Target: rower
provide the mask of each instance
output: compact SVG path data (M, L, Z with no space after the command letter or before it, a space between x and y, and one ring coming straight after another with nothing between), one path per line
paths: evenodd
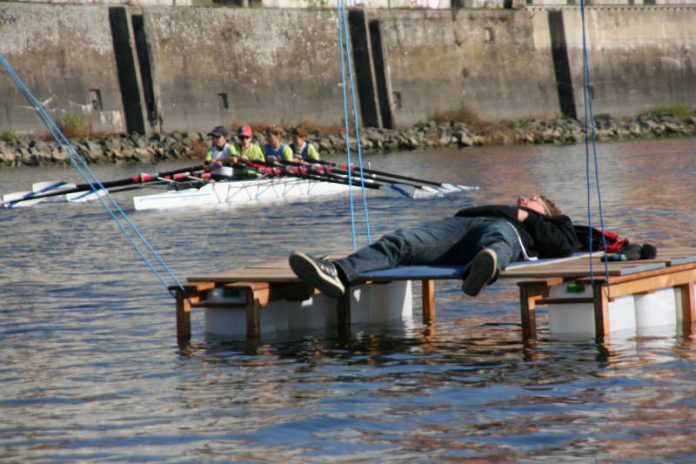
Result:
M308 135L308 131L303 126L298 126L291 129L291 134L293 142L289 145L293 153L295 163L301 163L305 164L313 162L318 162L320 158L318 151L315 146L307 141Z
M254 169L250 169L244 166L240 166L239 163L244 163L255 162L265 164L265 158L263 152L258 144L252 142L253 136L252 128L247 124L240 126L237 132L238 144L236 148L238 153L232 159L234 165L234 174L235 178L254 178L258 176L258 172Z
M231 178L233 175L232 167L222 165L232 163L232 157L238 153L236 147L228 142L228 132L226 128L222 126L215 126L208 135L213 139L211 148L207 152L204 159L204 168L206 172L210 172L211 176L214 180L227 179Z
M282 142L282 138L284 134L283 128L276 124L267 127L265 131L267 142L264 147L264 152L267 163L278 164L293 162L293 153L291 148Z

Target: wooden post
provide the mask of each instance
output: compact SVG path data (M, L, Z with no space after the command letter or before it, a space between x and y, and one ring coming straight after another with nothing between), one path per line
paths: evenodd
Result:
M351 304L352 292L350 288L347 288L345 294L337 299L336 303L337 305L337 324L340 326L350 326L351 318Z
M266 307L270 300L271 287L269 282L238 282L234 284L233 288L242 288L246 293L246 305L245 309L246 315L246 334L248 339L256 339L260 338L261 328L261 309Z
M185 343L190 341L191 335L191 319L190 321L191 304L185 293L179 289L176 289L176 312L177 334L177 338L180 343Z
M529 284L522 282L519 284L520 296L520 302L521 318L523 341L536 340L537 335L536 312L535 314L536 302L548 291L546 286L537 283Z
M246 310L246 333L247 339L256 339L260 337L260 311L254 295L254 289L248 288L245 290L247 294L245 312Z
M676 287L679 289L681 298L682 326L686 335L692 335L694 323L696 320L696 304L694 294L694 282L690 282Z
M421 281L422 305L422 319L424 324L429 324L435 321L435 313L436 309L435 296L435 280L425 279Z
M608 308L607 285L603 283L595 283L593 286L594 312L595 332L596 338L601 339L607 336L610 332Z

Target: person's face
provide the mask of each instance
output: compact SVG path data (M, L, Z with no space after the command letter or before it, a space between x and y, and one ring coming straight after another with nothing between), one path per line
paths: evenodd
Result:
M301 146L304 144L305 140L305 138L299 135L293 135L293 142L295 146Z
M276 147L280 144L280 138L278 135L271 133L267 133L267 136L268 142L271 146Z
M227 137L226 137L223 135L216 135L218 136L213 136L213 138L214 142L217 147L222 148L227 142Z
M242 135L238 136L239 141L242 148L248 148L248 146L250 146L251 141L251 137L249 136Z
M545 204L541 198L537 195L530 196L520 196L517 202L518 206L521 206L529 209L544 215L549 215L549 212Z

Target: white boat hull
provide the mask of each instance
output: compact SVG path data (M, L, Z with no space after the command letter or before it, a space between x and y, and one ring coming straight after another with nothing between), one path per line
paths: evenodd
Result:
M211 207L221 205L236 207L248 206L253 204L292 201L318 196L342 195L350 191L347 185L289 177L278 177L269 179L209 183L201 187L134 197L134 206L136 210L154 210L197 207Z

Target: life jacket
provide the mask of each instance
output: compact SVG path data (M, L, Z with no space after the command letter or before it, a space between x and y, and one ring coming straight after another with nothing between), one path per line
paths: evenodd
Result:
M607 253L617 253L631 242L626 238L621 239L617 233L590 227L583 225L574 224L573 226L577 237L581 245L581 251L595 251L606 250ZM591 234L591 242L590 239L590 232Z
M308 153L309 143L305 142L301 150L293 144L290 144L290 148L292 149L294 155L297 156L301 156L303 160L308 160L309 157Z
M284 161L283 156L283 152L286 144L281 143L277 149L273 150L269 144L266 144L264 149L265 153L266 161L269 162L273 161L268 157L275 157L279 163Z
M217 160L231 157L231 147L229 143L225 143L225 144L221 150L217 146L213 146L208 152L206 159L207 162L211 162ZM228 166L220 166L211 172L212 174L220 177L230 178L234 176L233 168Z
M217 146L214 146L209 150L208 155L209 160L214 160L222 158L227 158L231 156L230 151L230 144L226 142L221 151Z

